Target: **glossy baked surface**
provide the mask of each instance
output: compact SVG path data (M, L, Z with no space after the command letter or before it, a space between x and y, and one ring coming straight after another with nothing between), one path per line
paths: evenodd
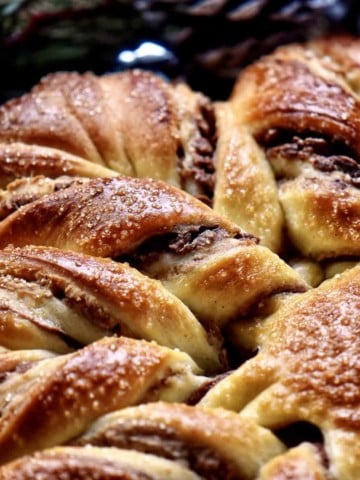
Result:
M246 68L238 78L229 101L213 102L184 84L173 85L148 72L136 71L99 77L92 74L60 73L47 77L29 93L0 107L0 422L0 479L141 479L358 480L360 468L360 265L360 166L360 41L346 37L334 37L307 44L283 47Z

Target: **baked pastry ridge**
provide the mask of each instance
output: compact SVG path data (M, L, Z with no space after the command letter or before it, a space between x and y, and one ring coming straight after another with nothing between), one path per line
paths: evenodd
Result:
M10 179L41 174L55 178L61 174L93 177L119 174L160 179L182 188L213 206L217 210L259 238L262 243L287 258L296 253L319 261L358 256L359 233L358 229L359 123L359 40L351 37L335 36L322 40L282 47L255 62L241 72L228 102L213 102L182 83L174 85L149 72L137 70L101 76L91 74L63 73L49 75L24 96L6 103L0 109L0 166L3 187Z
M199 403L205 406L228 408L239 412L242 417L250 419L263 426L275 430L300 422L307 422L317 427L323 435L325 451L328 459L330 474L339 479L356 479L359 470L360 400L359 322L360 314L360 265L324 282L321 286L287 300L269 317L244 327L251 329L252 346L259 349L257 354L212 388Z
M328 39L311 42L307 44L281 47L271 54L262 58L244 70L235 85L230 100L236 118L260 146L273 170L278 186L278 198L273 201L279 201L284 214L286 231L292 243L302 255L319 260L359 256L359 208L360 203L359 182L359 157L360 101L357 83L359 68L360 43L358 39L334 37ZM238 182L246 185L246 176Z
M202 322L206 322L216 330L243 313L261 298L283 291L292 292L307 290L308 286L288 265L268 249L258 244L255 238L190 195L160 181L127 177L119 177L108 179L95 179L60 190L44 196L24 206L0 222L0 248L9 245L22 246L32 244L56 247L101 257L110 257L117 260L129 262L143 273L160 281L186 304Z
M357 41L328 41L281 48L243 71L229 102L213 104L184 85L171 86L154 75L139 71L107 76L63 74L49 76L27 96L8 103L0 109L0 166L2 187L16 179L0 196L0 246L7 249L0 252L1 287L6 299L24 295L29 282L36 284L35 300L49 295L51 290L67 290L66 303L74 303L79 289L72 266L85 261L120 280L123 274L153 288L177 308L175 318L184 317L196 342L181 341L182 326L173 340L160 331L161 320L148 336L170 348L150 342L116 337L103 339L105 318L93 313L98 303L85 304L88 338L71 337L78 345L64 341L65 326L42 324L47 332L27 324L33 335L33 350L8 351L19 346L1 341L0 386L3 404L0 423L1 461L73 440L104 414L131 405L164 399L166 404L143 405L111 414L117 420L129 414L129 424L145 412L147 422L157 408L171 412L162 425L180 418L228 418L242 426L232 440L237 446L245 430L249 432L248 456L253 451L255 463L243 462L250 478L269 480L298 471L305 478L357 479L360 462L358 416L358 358L359 268L354 268L311 291L295 271L254 237L290 261L294 248L315 268L336 261L356 262L359 247L358 142L358 82ZM182 475L195 480L199 474L144 454L131 453L112 447L55 447L0 467L0 478L13 475L53 475L64 463L63 475L118 475L122 478L148 478L152 475ZM207 372L223 368L218 342L226 329L233 334L233 344L260 351L212 388L196 406L171 406L169 402L189 402L192 395L214 379L205 377L192 358ZM286 451L277 438L278 430L303 420L316 426L324 437L324 448L305 442ZM72 422L59 414L53 419L46 415L59 379L58 405L71 399L60 378L69 370L76 383ZM122 375L118 363L128 348L139 353L129 368L134 368L134 385L126 378L131 398L123 402L113 383ZM260 466L255 438L274 448ZM153 361L164 355L168 360L158 374L147 377ZM106 392L91 386L99 370L109 368L103 376ZM130 333L129 321L121 326L128 336L146 336L143 324ZM133 455L134 464L144 464L144 470L129 471L126 455ZM242 478L243 471L232 472L238 446L228 468L229 478ZM262 302L275 308L261 319L256 316ZM136 177L155 177L189 191L194 198L165 183ZM100 281L93 286L104 302L106 285ZM44 412L38 437L30 425ZM76 278L90 286L91 272ZM150 387L142 398L137 381ZM199 423L197 436L208 440ZM177 436L187 431L180 422ZM81 388L81 382L90 384L90 391ZM213 211L194 197L214 206ZM139 128L139 115L147 119ZM105 426L109 416L97 420ZM80 367L85 362L89 378ZM52 352L42 350L50 342ZM96 320L90 329L89 317Z
M41 353L31 358L27 352L7 352L1 354L2 373L0 387L0 404L1 408L0 429L0 462L4 463L28 453L64 443L83 432L87 425L105 413L142 402L148 402L158 400L183 402L206 380L198 366L184 353L142 340L108 337L94 342L73 353L55 356L47 356Z
M221 338L210 335L184 304L162 286L160 282L150 279L128 265L101 258L49 247L28 246L16 249L10 248L0 251L0 294L2 315L0 334L0 344L14 350L21 349L42 348L61 354L91 343L105 336L124 336L143 339L186 352L208 373L221 370L226 365Z

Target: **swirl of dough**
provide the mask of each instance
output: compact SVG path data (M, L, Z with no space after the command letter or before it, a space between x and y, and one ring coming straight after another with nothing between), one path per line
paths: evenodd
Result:
M246 337L252 341L251 346L259 349L257 355L244 363L237 370L215 385L201 400L200 404L210 407L222 407L238 411L242 417L250 419L261 425L274 430L300 422L307 422L319 428L324 438L324 448L330 464L330 473L336 478L354 480L358 477L360 454L360 352L359 344L360 323L360 265L324 282L321 286L287 300L271 315L264 320L245 325L238 325L239 330L252 330ZM242 331L238 338L245 337Z
M1 353L0 365L4 365L0 379L0 462L5 462L34 451L61 444L79 435L95 419L109 412L142 402L159 400L184 402L205 380L196 364L185 353L159 346L155 343L121 337L101 339L73 353L57 356L48 356L40 353L32 356L27 352Z
M211 479L235 479L239 478L250 480L258 473L260 465L265 465L267 461L282 453L285 447L270 431L242 418L237 414L223 409L209 409L177 403L157 402L123 409L100 418L80 437L72 443L76 445L92 445L104 447L129 448L171 459L187 466L202 478Z
M221 338L211 338L188 308L158 282L143 275L128 265L109 260L50 247L27 246L23 248L0 250L0 297L1 301L0 344L11 349L43 348L58 353L65 353L106 336L120 335L152 341L188 353L203 368L208 371L219 370L222 365Z
M261 299L279 292L305 291L307 287L294 270L268 249L257 244L256 239L190 195L161 181L128 177L106 179L95 179L79 184L72 184L68 188L51 193L25 205L0 222L0 248L9 244L20 246L32 244L53 246L93 255L127 261L147 275L162 281L167 288L189 306L198 318L215 330L243 314Z

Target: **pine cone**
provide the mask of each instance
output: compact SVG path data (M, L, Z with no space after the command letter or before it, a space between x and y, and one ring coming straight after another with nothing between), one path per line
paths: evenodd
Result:
M284 0L277 2L262 0L239 1L219 0L202 0L198 1L184 0L179 2L166 0L140 0L136 4L146 21L161 33L162 39L175 50L189 82L195 87L212 96L217 96L219 91L226 91L238 74L240 69L253 61L263 54L268 53L280 45L296 41L303 41L337 28L354 29L350 21L351 0L317 1L292 1ZM352 7L356 14L359 7Z
M138 66L162 71L171 78L182 76L195 88L213 97L226 97L238 72L242 67L281 44L307 39L311 36L340 28L354 32L357 26L358 6L354 0L315 0L270 2L265 0L180 0L98 0L91 2L84 0L28 0L4 1L0 1L0 48L0 62L10 66L2 75L3 90L0 97L0 102L24 92L48 72L59 70L92 70L99 74L111 70ZM169 49L171 62L141 56L140 62L121 65L118 60L119 50L136 48L145 40L156 41Z

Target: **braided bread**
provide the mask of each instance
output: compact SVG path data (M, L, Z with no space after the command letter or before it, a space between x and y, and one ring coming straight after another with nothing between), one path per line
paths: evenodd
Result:
M307 287L295 272L268 249L257 244L256 239L222 217L201 202L171 186L154 180L123 177L108 179L96 179L43 196L19 209L0 223L0 248L10 244L18 246L29 244L48 245L98 256L126 259L146 274L162 281L167 288L181 299L203 321L221 326L247 310L260 298L282 291L303 291Z
M24 356L20 352L2 354L6 365L8 356L12 359L0 386L1 415L0 430L0 462L7 461L29 452L65 442L82 432L89 423L104 413L138 403L160 399L171 401L185 401L190 395L205 380L198 374L202 372L186 354L153 343L121 337L101 339L73 353L47 358L41 354L32 358L25 352Z
M122 480L202 480L198 476L179 464L162 459L155 456L143 454L133 451L123 451L119 449L102 449L91 447L81 448L57 447L52 449L40 452L31 457L24 457L3 467L1 473L2 480L31 480L36 479L51 480L56 478L67 479L87 480L91 479Z
M230 101L236 118L262 147L278 182L278 200L283 210L288 234L293 244L302 254L318 260L346 256L359 256L360 240L360 196L358 188L359 168L359 120L360 106L358 94L359 60L360 44L359 40L333 39L311 43L307 45L282 47L273 54L262 59L246 69L238 79Z
M171 86L153 74L141 71L131 71L125 73L98 77L89 73L82 75L71 73L54 74L47 77L29 94L9 102L0 109L0 163L4 172L12 172L14 176L41 173L37 165L42 161L46 165L48 159L51 166L56 165L55 175L61 167L67 172L74 171L78 175L92 169L87 162L94 162L94 176L97 168L102 167L101 173L108 168L125 175L148 176L167 181L178 186L183 182L190 185L201 194L201 189L191 178L192 163L210 161L212 151L211 138L213 134L214 122L211 103L203 95L194 93L185 85ZM179 173L177 169L181 156L183 165ZM38 158L37 147L41 146L39 160L32 160ZM43 174L48 175L53 172L50 167Z
M359 426L360 389L359 342L360 298L358 156L360 69L358 39L334 38L281 48L243 70L228 101L213 102L183 84L171 84L149 72L135 71L98 77L92 74L63 73L48 76L28 94L0 106L0 240L0 479L138 479L275 480L284 479L357 480L360 469Z
M1 344L12 349L35 348L45 348L58 353L66 353L79 346L86 345L107 335L125 335L129 337L153 340L162 345L179 349L189 354L202 367L209 371L221 368L221 345L219 339L211 338L185 305L163 288L160 283L145 277L128 265L48 247L32 247L20 249L9 249L0 251L0 291L2 318L0 337Z
M248 325L238 325L231 334L234 339L237 328L241 339L241 329L251 329L252 346L261 348L258 354L212 388L201 400L201 404L210 407L222 407L240 412L241 416L252 420L261 425L275 430L296 422L305 421L317 426L324 436L325 449L330 465L330 472L335 478L344 479L356 478L359 472L360 452L360 353L359 345L360 311L360 265L324 283L316 289L289 299L271 316ZM248 333L247 342L251 339Z
M184 84L172 85L150 73L137 70L98 77L89 73L82 75L74 73L53 74L45 78L27 95L10 101L0 108L0 169L3 173L3 184L19 176L40 174L55 177L60 175L109 176L116 174L162 179L202 199L216 210L259 238L262 243L292 262L292 257L301 255L311 259L299 264L300 271L308 272L308 279L315 284L333 273L326 266L329 260L359 257L358 137L359 133L359 40L348 37L331 37L301 45L282 47L245 69L240 75L229 101L213 103L202 94L194 92ZM318 261L325 262L319 271Z
M281 443L271 432L243 419L238 415L222 409L210 409L174 403L157 402L139 406L126 408L120 411L111 413L101 418L91 426L89 430L72 443L76 445L116 446L118 448L135 448L136 450L154 454L182 462L187 465L202 478L254 478L260 465L264 465L266 461L283 452L285 447Z

